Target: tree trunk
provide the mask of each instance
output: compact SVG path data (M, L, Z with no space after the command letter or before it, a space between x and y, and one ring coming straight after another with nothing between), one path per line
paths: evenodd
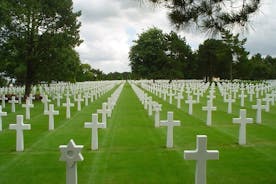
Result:
M230 62L230 68L229 75L231 76L229 76L231 83L233 80L233 70L232 66L233 68L232 59Z
M32 67L32 63L31 59L27 61L27 68L25 82L25 95L24 95L26 99L30 94L31 92L31 88L33 80L32 81L33 77Z
M24 95L26 99L30 94L32 89L33 79L34 76L32 63L33 63L31 58L30 56L27 60L27 66L25 80L25 95ZM31 52L32 51L28 52L31 53Z

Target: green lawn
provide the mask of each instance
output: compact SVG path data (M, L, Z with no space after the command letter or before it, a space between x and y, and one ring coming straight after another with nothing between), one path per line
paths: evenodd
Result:
M15 152L15 131L7 129L9 123L15 123L15 114L25 114L23 109L17 107L17 113L10 113L9 105L3 110L8 112L9 116L3 118L3 125L4 131L0 133L0 184L9 184L13 183L20 184L65 184L65 162L59 161L60 154L58 146L67 143L72 137L77 144L84 145L83 151L84 161L78 163L78 175L80 184L96 183L101 184L146 183L185 183L189 184L194 183L195 161L183 160L183 151L196 148L196 135L203 134L208 135L208 149L220 150L220 160L208 161L207 168L208 183L229 184L263 184L276 183L276 135L276 106L272 107L269 113L263 112L263 125L252 124L247 126L247 146L241 146L237 145L239 125L232 124L232 118L239 116L239 99L233 107L233 114L227 114L227 106L217 92L214 103L218 110L213 113L213 123L211 127L205 126L206 113L200 109L207 104L205 98L201 98L201 104L194 105L193 116L187 115L188 107L186 103L182 109L176 109L176 100L172 105L155 96L153 98L163 104L161 119L165 119L168 111L174 111L174 119L181 120L181 126L174 129L174 149L165 149L166 133L166 127L154 128L154 118L148 116L129 84L126 84L113 111L112 116L107 123L107 129L99 129L99 151L90 151L91 129L84 129L84 122L91 121L91 114L95 112L114 90L104 95L87 107L83 107L81 112L76 111L76 104L72 111L70 120L65 120L65 107L59 107L60 115L55 117L55 131L48 132L48 117L42 114L43 108L41 103L35 102L35 109L31 109L31 119L32 131L25 131L25 151L21 153ZM251 110L251 104L247 100L245 104L248 111L248 116L255 118L255 110Z

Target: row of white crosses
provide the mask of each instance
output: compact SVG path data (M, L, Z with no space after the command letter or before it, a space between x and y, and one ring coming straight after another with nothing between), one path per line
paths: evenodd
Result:
M241 94L238 96L241 98L240 102L241 102L240 106L243 107L244 105L244 100L246 96L244 93L245 89L248 88L248 93L250 97L249 100L252 101L253 101L254 88L259 89L253 85L249 85L249 87L243 87L246 86L242 83L241 85L233 83L223 84L218 83L218 87L220 92L224 99L225 100L223 101L228 103L228 109L227 111L229 114L232 113L232 103L236 102L235 101L236 92L241 91ZM257 103L256 105L252 105L252 109L256 109L256 123L261 123L261 111L264 110L269 111L270 101L272 105L273 104L274 104L275 97L274 99L274 93L272 90L271 94L266 94L266 98L262 99L266 102L266 105L262 105L262 101L261 99L256 99ZM234 98L232 98L232 94L234 94ZM260 95L256 95L256 97L258 96ZM228 99L227 97L228 95Z
M44 104L44 114L49 116L49 130L53 130L54 128L54 115L58 115L59 113L59 111L55 111L54 109L54 105L52 104L49 105L49 111L48 108L48 103L52 100L49 100L47 95L42 95L42 101ZM34 107L34 104L32 104L32 101L34 98L31 93L30 95L26 100L26 104L23 104L22 107L26 109L26 114L25 116L28 121L30 118L30 109ZM69 120L70 116L70 107L74 106L70 103L69 99L65 105L66 107L66 116ZM15 103L19 102L16 99L15 101L15 96L13 96L10 102L11 102L12 112L16 111L15 110ZM2 117L1 119L1 126L2 124ZM6 113L2 113L4 114ZM1 115L3 116L5 115ZM2 126L1 127L2 129Z
M173 96L176 101L177 107L179 110L181 107L181 102L184 98L183 93L184 89L184 85L182 84L177 85L176 89L175 87L174 89L173 86L174 85L161 88L160 86L158 89L158 82L157 84L146 81L147 82L142 82L141 87L145 90L154 93L155 95L159 94L155 91L163 91L164 96L163 100L166 101L166 97L169 96L169 103L172 104L172 102ZM185 91L187 95L187 100L185 100L185 103L188 104L188 114L192 115L193 111L193 104L201 102L200 101L200 97L203 96L203 92L207 90L209 83L207 85L205 84L200 84L200 86L198 82L193 85L190 83L189 82L190 86L186 86L186 91ZM193 95L196 95L196 100L193 100ZM145 104L145 109L147 106L147 104ZM160 94L163 92L158 93Z
M207 126L211 126L212 122L212 111L218 110L217 109L217 108L213 106L213 99L217 97L214 95L215 91L215 87L213 82L211 86L210 85L209 95L207 95L208 100L207 101L207 105L203 107L202 106L202 110L207 112L206 123Z
M3 116L7 116L7 112L3 112L2 110L2 106L0 106L0 132L3 130L2 125L2 118Z
M173 146L173 130L174 126L180 126L180 121L176 120L173 119L173 112L170 112L170 110L167 114L167 120L163 120L159 121L159 113L161 109L161 105L155 105L156 111L156 115L158 112L158 117L155 117L155 124L154 122L155 127L164 126L168 127L167 128L167 129L166 148L172 148ZM146 107L150 108L152 105L152 97L147 97L147 95L139 88L135 85L136 84L131 83L132 88L142 103L144 102L144 104L147 103ZM149 113L148 113L149 116L153 115ZM149 99L149 103L148 101L147 99ZM156 101L155 103L157 103Z
M242 84L234 83L217 83L218 85L219 90L224 99L224 101L228 103L228 113L232 113L231 107L233 102L234 104L237 95L236 94L239 90L241 94L237 96L240 98L240 106L243 107L245 106L245 99L248 95L249 97L249 101L252 102L253 100L253 95L256 94L256 99L259 99L259 91L261 91L263 97L264 93L266 93L264 98L262 100L266 102L266 110L268 113L270 104L274 105L275 99L275 95L274 91L271 91L271 93L269 93L270 89L269 85L265 86L264 84L258 84L254 85L252 84L248 84L240 83ZM245 91L247 91L247 95L246 96ZM233 94L234 96L231 95Z
M107 109L108 104L104 102L102 105L102 109L98 109L97 112L97 113L92 114L92 121L90 122L85 122L84 124L84 128L90 128L91 130L91 150L98 150L98 129L101 128L107 128L107 121L106 119L109 112L111 117L111 113L120 95L122 90L125 83L122 83L115 91L110 97L111 99L109 103L111 103L114 105L110 105L108 106L112 108L111 109ZM101 113L102 115L102 122L98 122L98 113Z
M195 183L198 184L206 184L206 161L209 160L215 160L219 159L219 151L215 150L207 150L207 136L205 135L198 135L197 138L197 146L196 150L185 150L184 153L184 159L189 160L196 160L196 166ZM173 112L168 111L170 112L167 112L167 120L163 120L159 122L160 126L167 126L167 132L166 147L168 148L172 148L173 146L173 130L174 126L180 126L180 121L176 120L173 119ZM143 94L144 92L142 90L132 83L132 88L140 100L142 103L143 101Z
M59 147L61 154L60 160L66 162L66 184L76 184L78 183L77 168L77 162L79 161L83 161L84 159L81 153L82 148L83 150L83 145L76 145L74 141L74 140L71 139L67 145L60 145ZM101 123L98 122L98 114L96 113L92 115L92 122L85 122L84 127L87 128L91 128L91 134L92 132L91 141L91 150L97 150L98 148L98 128L106 128L105 124L103 122ZM114 104L116 104L116 102L122 90L124 83L110 96L114 100Z
M203 111L207 111L207 115L206 122L207 126L211 126L212 122L212 111L216 110L216 107L213 106L213 99L217 97L214 95L215 91L215 86L213 82L210 86L209 95L206 97L208 97L207 106L203 107L202 108ZM190 88L187 88L186 94L187 92L188 96L188 99L186 100L185 101L186 104L188 104L188 114L192 115L193 113L193 104L197 103L197 100L193 100L191 95L188 95L191 93ZM177 103L177 107L180 107L180 99L184 98L183 97L181 93L178 93L177 97L176 95ZM144 84L145 85L140 85L144 87L144 89L148 89L149 88L148 86ZM203 87L205 91L207 90L206 85L203 86ZM147 104L145 104L145 107L147 107ZM172 96L172 92L168 94L171 94ZM200 94L199 91L198 93ZM147 84L149 84L148 82ZM172 91L171 89L170 91ZM201 94L203 94L202 92ZM209 86L209 83L208 84Z
M240 124L239 137L239 144L242 145L246 144L246 124L254 122L252 118L247 118L246 115L246 111L245 109L241 109L240 112L240 116L239 118L235 118L233 119L233 123L237 123ZM216 110L216 107L213 106L213 99L215 99L215 94L214 96L215 89L214 91L215 87L213 83L210 87L209 94L208 96L207 94L207 98L209 98L207 102L207 106L203 107L202 110L207 111L207 117L206 124L207 126L211 126L212 122L212 111ZM257 110L256 117L256 123L260 124L261 122L261 111L263 110L267 110L267 105L262 105L262 101L261 99L257 99L257 103L256 105L252 105L252 108ZM233 98L232 100L231 95L228 100L226 98L226 101L229 101L228 107L228 111L229 113L232 111L231 106L229 104L233 103ZM171 113L167 116L170 117L172 116ZM274 92L271 93L274 94Z
M256 99L260 98L260 92L262 97L263 96L265 92L266 93L271 89L271 85L270 84L258 83L260 84L242 83L232 83L228 82L230 83L218 83L218 86L220 91L223 96L225 92L226 93L229 92L233 93L233 97L236 98L237 98L237 92L241 91L239 92L242 93L238 96L241 98L244 98L242 99L241 100L241 104L242 104L245 97L248 97L250 102L254 101L253 100L254 94L256 98ZM248 94L246 95L245 96L245 91Z
M143 90L136 86L134 82L132 82L130 83L133 90L137 96L141 103L142 104L144 105L144 109L147 110L148 110L148 115L151 116L152 116L152 111L156 112L155 113L154 118L154 127L156 127L156 128L160 126L160 113L162 109L162 104L157 103L159 102L152 101L152 97L149 97Z
M26 124L23 122L24 116L22 115L17 115L16 118L16 124L11 124L9 125L9 129L17 131L16 132L16 151L21 152L19 151L24 151L24 136L23 131L25 130L29 130L31 129L31 125L30 124ZM54 115L58 115L59 113L59 112L54 110L54 105L52 104L50 104L48 109L43 112L47 115L49 115L49 130L53 130L54 128ZM33 107L33 104L30 104L30 101L28 97L26 100L26 104L22 104L24 105L22 106L26 108L26 115L29 117L26 119L30 118L30 115L29 108ZM5 116L8 114L4 112L3 113L0 105L0 120L2 120L1 116ZM2 131L2 121L0 121L0 127ZM44 98L47 99L47 98L48 97ZM47 101L49 100L44 100Z

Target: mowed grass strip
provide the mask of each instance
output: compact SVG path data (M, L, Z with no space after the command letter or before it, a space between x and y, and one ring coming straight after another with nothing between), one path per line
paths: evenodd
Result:
M184 173L185 163L181 155L174 149L169 150L165 148L165 136L166 129L158 129L154 128L152 118L148 116L142 105L131 88L129 84L126 84L115 108L112 114L112 118L108 120L107 129L102 131L100 135L99 151L95 152L90 151L88 156L86 156L89 160L90 164L81 169L80 174L88 170L91 172L80 178L80 183L110 183L114 184L129 183L183 183L184 180L192 182L193 178L192 173L186 170Z

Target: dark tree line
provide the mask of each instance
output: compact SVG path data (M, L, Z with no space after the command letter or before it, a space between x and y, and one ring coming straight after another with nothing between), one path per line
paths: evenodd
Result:
M200 44L198 50L193 52L190 47L186 42L185 39L173 32L167 34L156 28L151 28L141 34L140 34L138 39L134 41L134 43L129 53L130 64L133 74L137 78L160 79L201 79L205 78L210 80L215 77L232 80L233 79L250 79L259 80L276 78L276 58L269 56L263 57L259 54L250 57L250 53L245 50L244 45L246 43L246 39L239 40L239 35L234 35L227 31L223 32L221 39L208 39L203 42L205 43Z
M102 71L98 69L94 69L88 64L80 64L77 70L76 79L77 82L90 81L109 80L125 80L135 78L130 72L122 72L124 73L116 72L111 72L107 74L106 74Z

